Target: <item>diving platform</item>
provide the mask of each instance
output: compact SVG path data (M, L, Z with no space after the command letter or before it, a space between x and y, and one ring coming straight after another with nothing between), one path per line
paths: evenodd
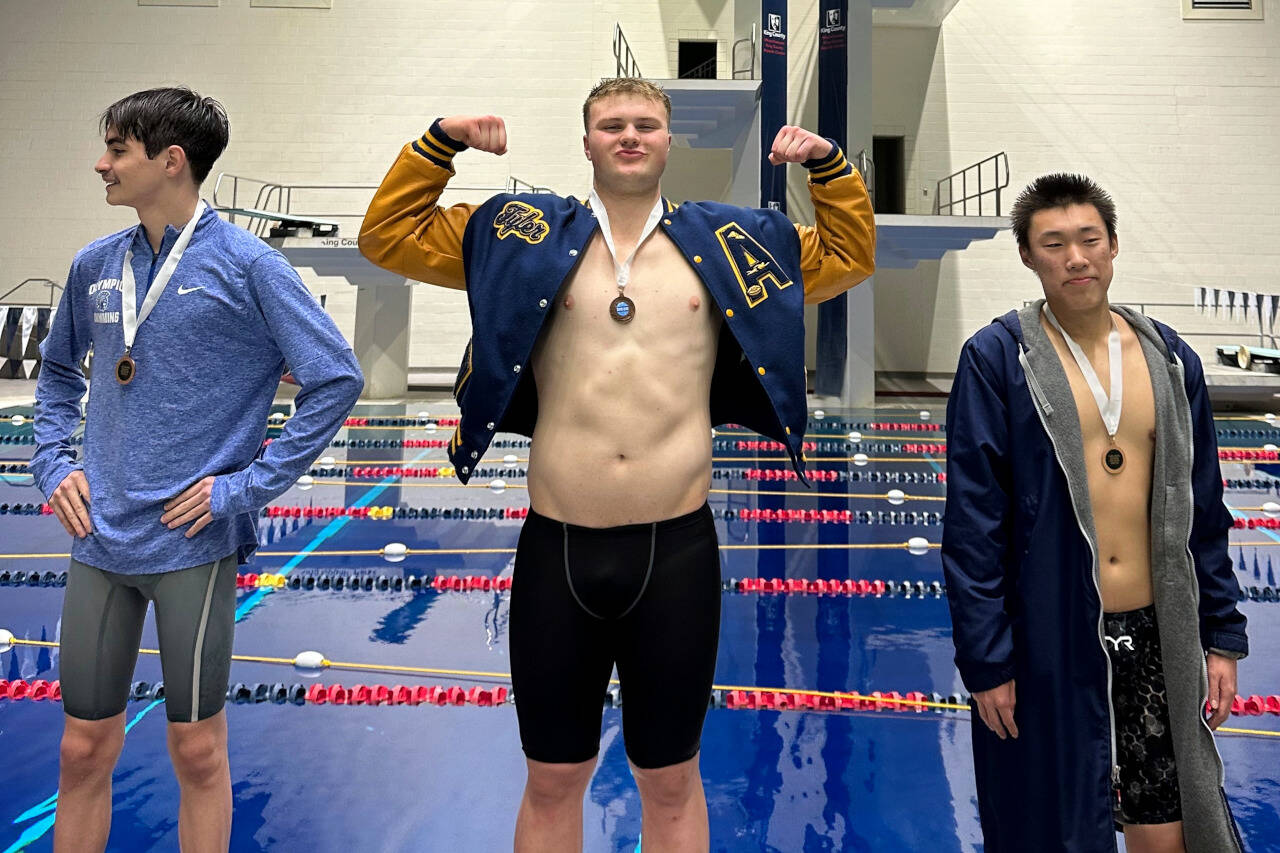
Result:
M962 251L974 242L994 239L1000 231L1011 229L1011 219L1005 216L917 215L876 214L877 238L876 269L911 269L923 260L939 260L949 251Z

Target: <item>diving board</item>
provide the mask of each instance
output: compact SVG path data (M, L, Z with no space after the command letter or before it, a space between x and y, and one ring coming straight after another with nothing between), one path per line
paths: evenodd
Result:
M298 236L299 232L309 231L311 236L316 237L337 236L340 224L334 220L301 215L280 211L273 211L250 207L214 207L217 211L226 215L234 225L236 216L243 216L257 220L262 224L269 222L279 223L270 228L267 236L277 238ZM246 228L259 236L263 236L260 228Z

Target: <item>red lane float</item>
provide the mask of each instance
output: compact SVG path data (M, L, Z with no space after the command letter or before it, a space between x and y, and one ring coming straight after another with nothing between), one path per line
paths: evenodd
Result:
M358 684L347 687L340 684L314 684L306 691L306 703L316 705L328 704L370 706L416 706L420 705L496 707L508 703L510 690L504 686L492 688L451 686L426 686L408 687L404 685L368 685Z
M733 581L733 587L737 592L765 594L800 594L857 596L862 597L870 596L881 597L888 591L890 582L880 579L841 580L801 579L744 578ZM931 595L940 594L941 590L935 590L928 586L924 592Z
M1219 461L1240 462L1267 461L1275 461L1280 460L1280 451L1257 449L1230 449L1226 450L1219 450Z
M62 697L61 685L59 680L51 681L40 679L31 682L21 679L11 681L0 679L0 699L8 699L12 701L20 701L27 699L34 701L60 701Z

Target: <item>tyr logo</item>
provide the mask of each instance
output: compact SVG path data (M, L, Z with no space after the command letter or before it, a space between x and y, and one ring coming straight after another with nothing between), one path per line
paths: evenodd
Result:
M753 308L768 298L770 285L779 291L791 286L792 282L767 249L735 222L731 222L715 232L721 246L734 272L749 307Z
M1132 638L1128 635L1124 635L1115 638L1104 636L1104 640L1111 645L1112 651L1118 651L1123 646L1129 651L1134 651L1134 646Z
M540 243L550 231L550 226L542 217L542 211L522 202L512 201L507 203L495 217L493 225L497 232L498 240L513 234L531 244Z

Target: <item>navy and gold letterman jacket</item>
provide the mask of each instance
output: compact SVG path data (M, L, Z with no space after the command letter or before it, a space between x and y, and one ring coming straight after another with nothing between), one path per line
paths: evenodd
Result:
M473 331L453 390L463 415L449 447L449 457L464 484L498 430L532 436L539 407L529 359L557 295L598 228L595 216L582 201L550 194L500 194L482 204L439 207L436 202L453 172L452 158L467 147L444 134L437 120L422 137L404 147L370 203L359 236L360 250L371 262L414 280L467 290ZM709 202L666 203L660 226L700 278L724 318L711 388L711 424L738 423L785 444L797 473L804 478L801 448L807 419L803 303L828 300L870 276L874 263L874 215L862 179L836 147L826 159L807 162L817 226L794 226L781 212Z

